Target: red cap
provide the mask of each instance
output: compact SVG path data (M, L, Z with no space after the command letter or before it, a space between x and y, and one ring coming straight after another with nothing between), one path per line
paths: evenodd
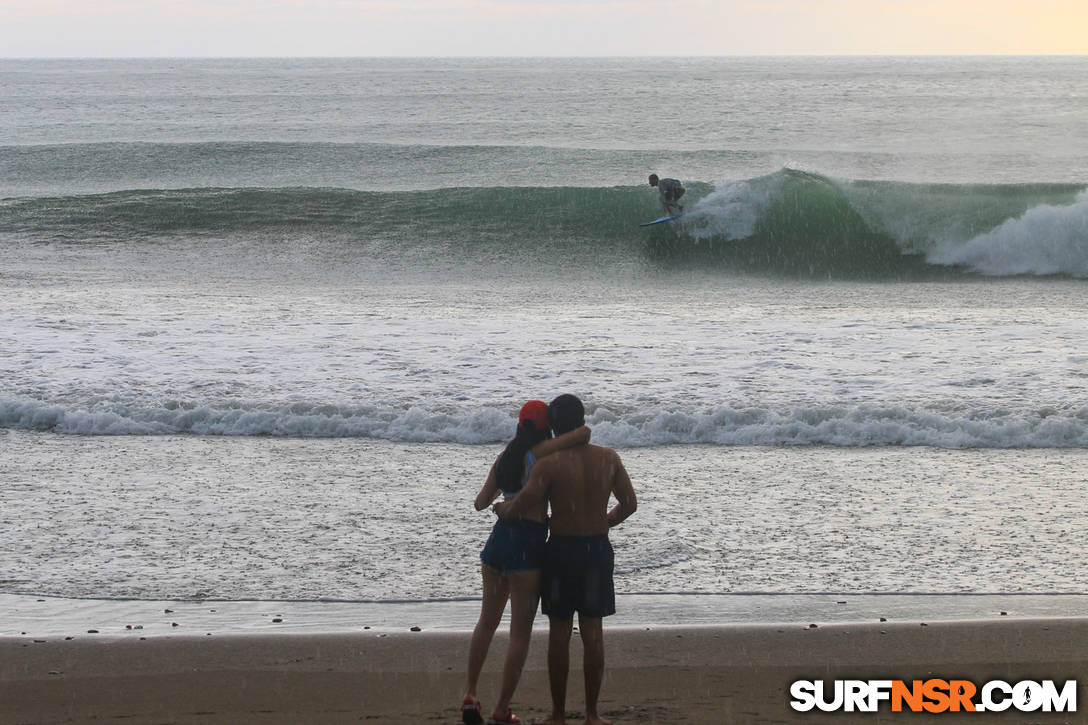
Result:
M523 405L519 414L519 426L526 421L531 421L537 431L545 431L549 429L548 405L544 402L539 400L532 400Z

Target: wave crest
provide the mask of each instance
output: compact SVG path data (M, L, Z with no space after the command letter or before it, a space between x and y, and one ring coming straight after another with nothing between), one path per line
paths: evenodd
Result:
M660 410L616 412L601 407L587 416L596 443L622 448L698 444L725 445L825 445L847 447L882 446L929 446L947 448L1088 448L1088 407L1047 408L1018 410L1003 407L944 410L895 405L860 405L848 406L812 406L787 411L726 407L695 413ZM516 423L504 412L486 406L467 410L439 411L418 408L354 408L323 405L292 405L281 408L199 406L146 408L117 405L63 406L30 399L0 398L0 428L37 430L80 435L182 435L365 438L404 442L480 444L507 440Z
M214 238L241 245L257 256L274 240L304 239L382 258L408 269L419 260L472 260L473 268L484 270L513 257L532 256L539 265L612 264L638 270L644 263L807 278L881 279L942 274L980 273L990 275L1051 274L1088 278L1088 194L1081 185L953 185L837 180L812 173L786 169L765 176L716 184L688 183L687 214L679 223L642 229L637 224L658 215L657 200L649 186L600 188L548 187L448 188L421 191L361 191L338 188L151 189L82 196L21 198L0 201L0 233L19 239L78 243L110 240L123 245Z

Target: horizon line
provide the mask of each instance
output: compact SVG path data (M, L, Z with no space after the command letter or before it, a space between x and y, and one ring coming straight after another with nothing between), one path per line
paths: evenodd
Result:
M0 61L61 60L525 60L538 59L547 60L666 59L765 58L1088 58L1088 53L834 53L769 53L684 54L656 53L636 55L409 55L132 55L82 55L0 56Z

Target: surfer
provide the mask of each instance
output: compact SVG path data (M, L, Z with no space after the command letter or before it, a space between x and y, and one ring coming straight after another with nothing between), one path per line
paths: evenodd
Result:
M500 519L496 522L481 554L483 587L481 612L470 642L467 683L462 704L462 719L465 724L483 724L480 702L476 696L479 677L492 639L501 619L508 599L511 606L510 635L499 697L488 723L520 723L509 707L527 656L533 623L539 598L539 589L547 532L546 502L539 502L525 508L520 518ZM552 439L548 418L548 406L542 401L528 401L521 409L516 434L495 462L475 500L475 510L481 511L489 507L501 493L507 501L515 498L538 460L567 447L588 443L590 435L589 428L582 427Z
M684 195L685 190L681 182L672 178L665 178L661 179L655 174L650 174L649 179L649 185L658 189L660 199L665 215L669 216L677 214L683 211L683 206L677 202Z
M611 725L599 717L597 706L604 670L603 617L616 613L613 579L614 557L607 531L637 511L637 499L628 475L616 451L587 443L566 448L535 464L517 498L493 506L499 517L515 516L530 512L546 501L550 504L549 536L540 593L543 611L549 618L548 668L553 709L548 724L564 724L570 643L574 613L578 612L583 654L586 725ZM584 424L584 406L574 395L561 395L549 405L549 420L556 435L579 430ZM610 496L615 496L618 505L608 510Z

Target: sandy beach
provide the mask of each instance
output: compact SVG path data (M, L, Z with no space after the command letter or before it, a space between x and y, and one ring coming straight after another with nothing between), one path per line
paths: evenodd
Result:
M0 638L0 721L6 725L110 721L133 723L378 723L459 722L458 699L463 682L469 632L406 631L327 634L178 635L114 638L92 635ZM1087 702L1088 618L952 622L909 622L818 625L737 625L710 627L625 627L606 630L608 667L602 694L602 714L618 723L880 723L937 717L947 722L1088 723L1083 712L892 714L886 703L878 713L796 713L789 706L789 684L796 679L965 679L981 684L989 680L1078 680L1078 704ZM545 675L546 623L540 621L514 707L525 723L547 716L548 695ZM494 698L505 640L501 635L493 646L480 694L485 706ZM581 721L580 645L574 638L568 723Z

